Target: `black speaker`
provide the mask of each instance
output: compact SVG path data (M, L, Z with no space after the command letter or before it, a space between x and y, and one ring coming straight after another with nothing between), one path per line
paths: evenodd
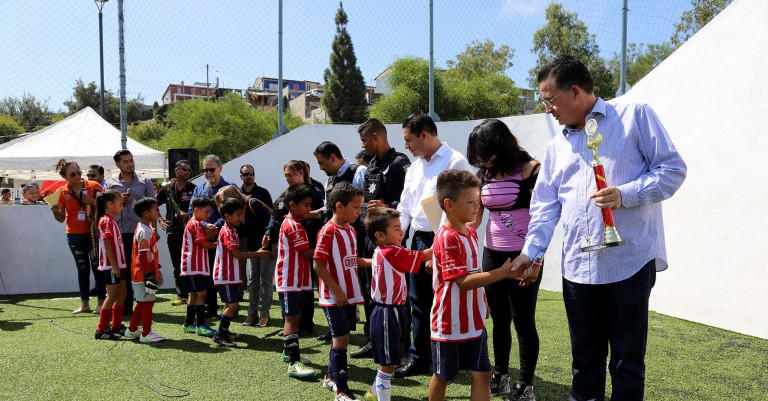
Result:
M199 151L194 148L182 148L180 149L168 149L169 177L171 179L175 178L175 164L180 160L186 160L189 162L191 169L191 178L199 174Z

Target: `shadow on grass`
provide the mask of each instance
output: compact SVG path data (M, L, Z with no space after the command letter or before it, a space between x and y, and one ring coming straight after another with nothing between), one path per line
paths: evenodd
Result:
M0 321L0 331L17 331L25 329L25 328L33 323L21 321Z

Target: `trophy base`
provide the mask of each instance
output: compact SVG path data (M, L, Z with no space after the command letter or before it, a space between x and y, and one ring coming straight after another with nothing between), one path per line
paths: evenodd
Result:
M590 252L602 250L608 248L624 245L626 244L626 240L621 240L619 241L611 242L607 242L602 244L598 244L589 246L582 247L581 250L583 252Z

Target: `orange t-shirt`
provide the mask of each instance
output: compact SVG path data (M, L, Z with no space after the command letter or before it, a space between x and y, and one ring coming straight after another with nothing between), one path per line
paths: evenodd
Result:
M132 251L132 255L131 278L134 283L145 283L145 272L154 271L155 280L159 279L159 255L157 243L157 235L152 227L139 223L134 233ZM151 259L149 266L143 269L138 254L142 252L148 252Z
M84 234L90 232L88 217L93 215L95 211L93 207L82 202L82 194L86 193L91 199L95 199L97 191L101 192L103 190L100 184L94 181L83 179L83 187L80 194L76 194L69 185L62 186L62 192L58 204L64 206L66 218L66 233L71 234ZM78 218L78 215L81 210L85 212L85 217L81 222Z

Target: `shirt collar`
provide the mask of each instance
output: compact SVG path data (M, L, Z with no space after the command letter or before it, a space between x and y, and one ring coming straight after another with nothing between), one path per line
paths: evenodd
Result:
M598 97L595 104L592 109L585 118L585 122L592 118L596 118L599 116L605 116L606 112L607 104L602 98ZM568 137L570 134L583 132L583 130L577 129L572 126L563 126L562 132L564 136Z
M441 142L442 144L440 148L434 153L430 159L430 161L434 160L436 158L442 158L449 157L451 152L451 149L446 142Z
M344 162L342 165L339 169L336 174L337 177L341 176L350 168L351 164L346 158Z

